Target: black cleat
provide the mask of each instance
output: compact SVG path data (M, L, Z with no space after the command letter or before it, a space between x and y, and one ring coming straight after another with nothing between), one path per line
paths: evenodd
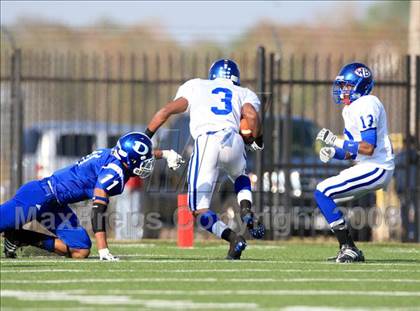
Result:
M245 240L242 236L238 235L230 243L230 248L227 255L226 259L231 260L239 260L243 251L244 251L247 245Z
M4 253L6 258L17 258L17 256L16 252L19 247L27 245L18 241L15 236L14 231L6 231L4 234Z
M338 263L345 263L360 262L364 262L365 260L363 253L363 252L356 247L351 247L347 245L343 245L340 250L335 260Z

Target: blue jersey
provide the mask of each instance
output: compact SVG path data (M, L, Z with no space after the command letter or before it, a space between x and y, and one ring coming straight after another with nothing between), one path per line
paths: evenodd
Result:
M129 176L128 171L124 168L122 164L112 153L112 149L100 149L84 157L79 161L72 165L57 171L47 179L58 201L62 204L73 203L93 198L93 193L95 188L101 189L111 196L117 195L123 192L125 183L128 181Z

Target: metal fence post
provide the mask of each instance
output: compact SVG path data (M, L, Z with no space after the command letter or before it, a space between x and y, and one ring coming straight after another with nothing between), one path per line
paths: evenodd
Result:
M11 163L11 193L21 186L23 178L22 173L23 147L23 123L24 113L21 79L21 63L22 58L20 49L15 49L11 58L11 101L12 105L11 122L11 133L12 137L11 144L11 152L12 156Z
M415 98L416 102L415 107L415 118L417 121L415 127L415 134L416 158L415 160L417 173L416 176L415 202L416 208L416 216L415 221L416 239L415 237L416 242L420 242L420 121L419 123L420 117L420 55L417 55L415 61L415 72L416 72L415 76L416 80L415 87Z
M261 115L262 133L264 133L265 104L265 76L266 72L265 65L265 47L260 46L257 51L257 94L259 95L261 103ZM258 152L256 156L256 173L258 177L257 185L256 200L256 212L263 212L263 198L264 160L264 149L262 152Z

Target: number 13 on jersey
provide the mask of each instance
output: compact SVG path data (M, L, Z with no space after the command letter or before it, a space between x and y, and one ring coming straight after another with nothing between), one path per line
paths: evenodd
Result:
M223 93L224 97L219 100L223 103L224 103L224 109L220 109L220 107L214 106L211 107L211 110L214 114L219 115L226 115L232 112L232 92L230 89L224 88L219 88L221 87L213 89L212 94L216 94Z

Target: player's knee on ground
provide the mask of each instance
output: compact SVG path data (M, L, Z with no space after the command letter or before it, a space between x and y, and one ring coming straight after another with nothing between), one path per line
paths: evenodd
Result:
M70 252L71 258L78 259L83 259L88 257L90 253L90 249L71 249Z

